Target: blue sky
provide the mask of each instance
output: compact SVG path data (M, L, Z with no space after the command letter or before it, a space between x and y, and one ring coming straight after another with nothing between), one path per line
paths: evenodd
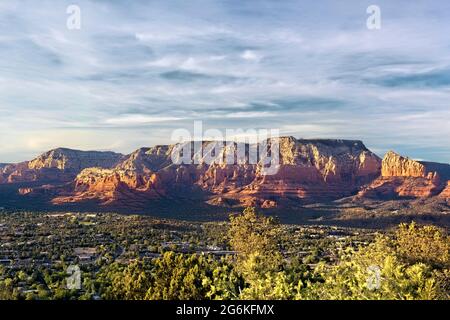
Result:
M202 120L206 128L277 128L285 135L308 138L312 137L359 139L381 156L390 148L416 159L450 162L450 1L263 1L217 1L213 0L167 1L25 1L0 1L0 162L11 162L29 159L46 150L60 146L82 149L112 150L127 153L139 147L170 142L171 132L177 128L192 128L193 120ZM366 29L366 7L376 3L381 9L381 30ZM76 3L81 9L81 30L67 30L66 7Z

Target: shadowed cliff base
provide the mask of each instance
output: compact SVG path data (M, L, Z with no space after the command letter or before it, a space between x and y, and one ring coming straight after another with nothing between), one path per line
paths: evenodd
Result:
M338 201L299 205L289 208L259 208L260 213L276 217L284 224L315 225L320 225L374 229L383 229L393 227L400 223L414 221L425 224L434 224L450 229L450 202L443 200L432 199L377 201L366 200L364 201L348 198ZM50 203L48 198L34 196L25 201L23 196L15 194L16 189L11 186L0 185L0 208L13 211L62 212L110 212L128 215L133 214L151 216L157 218L204 222L215 221L228 221L230 214L240 213L243 208L238 206L231 208L210 205L202 201L188 200L179 198L148 200L146 204L141 203L136 208L132 205L115 206L101 205L96 200L89 200L82 203L67 203L60 205L54 205Z

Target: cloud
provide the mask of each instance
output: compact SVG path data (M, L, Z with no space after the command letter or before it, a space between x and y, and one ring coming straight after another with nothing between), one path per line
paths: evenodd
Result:
M217 75L194 72L179 70L171 71L160 73L160 77L167 80L181 82L185 83L188 82L199 81L203 84L207 83L211 84L211 82L220 83L218 84L234 82L240 80L236 77L229 76L223 75Z
M447 67L442 69L436 69L428 71L420 72L413 72L405 74L393 74L386 76L373 79L369 79L368 82L384 86L391 87L400 87L423 88L429 88L450 87L450 68Z
M282 133L305 137L361 138L369 147L382 151L394 147L412 157L450 162L450 148L446 140L449 135L450 36L447 32L450 6L449 1L435 1L431 7L424 1L403 3L379 0L383 19L381 31L370 31L365 26L369 1L350 1L343 3L334 1L308 2L297 0L278 2L262 0L256 4L233 1L135 1L128 3L87 0L76 1L81 8L82 30L71 31L66 28L66 8L70 1L43 0L37 6L33 0L0 2L0 111L2 115L0 130L0 162L25 160L33 152L58 144L87 149L113 147L122 152L129 152L144 144L165 143L174 128L191 126L193 120L203 120L206 126L223 130L227 128L279 128Z
M149 124L157 122L165 122L181 120L181 118L172 117L156 116L149 116L137 114L135 115L126 115L119 117L106 119L104 122L106 124L126 126L132 125L136 125Z
M261 58L257 53L251 50L245 50L241 55L241 57L245 60L255 61L259 61Z

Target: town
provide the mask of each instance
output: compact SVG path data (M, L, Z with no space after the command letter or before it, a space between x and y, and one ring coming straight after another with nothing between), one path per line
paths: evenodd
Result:
M1 211L0 216L0 266L3 270L3 278L17 278L17 295L31 298L40 294L44 296L56 288L64 295L68 292L65 282L69 265L78 265L83 272L83 278L90 277L95 278L97 272L106 265L116 263L127 265L137 260L149 260L160 257L166 252L171 251L179 253L211 255L217 259L236 254L229 246L227 238L228 222L213 222L201 223L158 219L145 216L131 215L122 215L111 213L86 213L64 212L58 213ZM374 231L322 226L283 225L281 251L286 258L292 260L299 259L312 269L320 260L335 261L340 248L350 245L363 244L373 238ZM70 293L80 297L86 293L84 286L80 291ZM91 297L100 297L94 291Z

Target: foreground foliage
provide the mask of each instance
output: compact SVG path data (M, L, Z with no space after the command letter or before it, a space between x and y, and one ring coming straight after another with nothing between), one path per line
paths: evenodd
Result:
M44 268L14 272L0 266L0 299L124 299L128 300L193 299L450 299L450 239L445 231L434 226L419 226L414 223L401 225L393 231L378 235L371 241L359 243L343 242L336 250L336 254L328 258L322 254L319 244L321 240L310 240L317 246L310 255L302 258L289 252L293 246L286 232L275 219L258 214L254 208L247 208L242 214L231 216L227 234L214 229L214 233L221 236L217 243L227 243L232 253L219 256L208 253L183 253L164 250L153 258L131 257L129 264L112 258L113 250L104 255L95 265L83 270L83 290L67 290L65 285L67 265L63 264L51 272ZM33 283L32 289L25 292L19 288L25 283Z
M340 261L335 265L320 263L308 272L300 262L287 264L278 249L277 238L279 231L277 224L273 219L258 215L254 209L246 209L243 214L232 218L229 233L231 246L238 252L235 259L222 259L218 261L209 257L197 255L178 255L171 252L152 262L152 268L146 271L146 267L139 263L131 265L112 276L113 281L104 298L123 299L370 299L449 299L449 239L442 230L432 226L400 225L393 236L378 235L373 243L356 249L344 248L340 254Z

